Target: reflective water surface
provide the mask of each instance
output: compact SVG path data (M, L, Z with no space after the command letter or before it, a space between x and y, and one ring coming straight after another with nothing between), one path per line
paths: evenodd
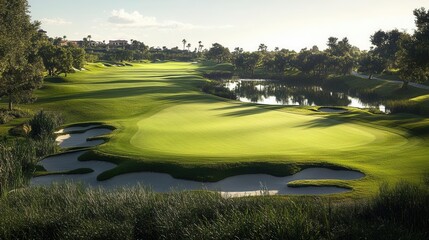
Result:
M290 85L286 83L278 81L259 79L240 79L238 80L233 80L225 81L225 87L236 94L238 100L244 102L248 102L271 105L291 105L314 106L346 106L360 108L376 108L383 112L388 113L388 111L382 103L380 99L375 99L371 96L365 96L365 94L352 93L348 92L348 93L325 89L320 86L298 86Z

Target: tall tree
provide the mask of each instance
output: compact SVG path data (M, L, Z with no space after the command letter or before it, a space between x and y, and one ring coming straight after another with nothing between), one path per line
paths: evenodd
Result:
M229 61L230 55L231 55L229 49L225 47L218 43L214 43L207 53L206 56L208 59L213 60L214 60L219 63Z
M183 50L185 50L186 45L187 41L188 40L184 39L182 40L183 46Z
M7 97L9 102L9 110L12 110L14 102L28 101L33 99L32 92L42 84L42 76L43 66L40 58L38 55L38 50L40 46L42 36L38 31L39 23L31 23L28 11L29 6L27 0L16 0L12 1L6 0L0 0L0 92L0 97Z
M202 41L199 41L198 44L198 52L201 52L203 45L202 46Z
M42 58L43 62L44 65L47 71L49 76L53 76L54 75L57 64L56 52L58 47L54 45L50 42L45 42L41 48L39 53Z
M266 52L268 48L265 44L260 44L258 48L258 51L262 52Z
M88 43L88 47L91 47L91 42L92 36L90 35L87 36Z
M400 49L400 41L402 37L405 33L399 31L396 29L391 31L385 32L381 30L374 33L370 39L373 46L374 44L374 53L385 59L387 62L388 67L396 67L396 60L397 60L396 56Z
M415 23L417 28L413 35L404 34L401 39L400 44L401 49L398 54L398 58L400 69L400 77L404 82L403 86L405 89L408 85L408 82L412 81L419 82L424 82L429 80L429 9L428 11L424 8L414 9Z
M371 79L374 74L378 74L382 72L386 67L386 60L382 58L377 54L376 54L372 51L369 52L364 54L363 55L359 62L359 71L367 74L369 79Z

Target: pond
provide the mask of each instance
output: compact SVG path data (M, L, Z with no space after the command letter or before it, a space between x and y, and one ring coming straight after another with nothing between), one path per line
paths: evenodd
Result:
M373 96L364 96L364 94L337 91L329 89L325 87L317 86L301 86L291 85L283 82L263 79L240 79L238 80L233 80L225 81L224 86L231 91L237 96L237 100L244 102L249 102L261 104L274 105L329 106L344 106L360 108L375 108L385 113L389 113L389 110L382 104L381 100Z

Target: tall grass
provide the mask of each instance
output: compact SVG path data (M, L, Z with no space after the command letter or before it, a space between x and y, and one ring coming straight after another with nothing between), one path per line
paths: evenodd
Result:
M60 116L54 113L48 113L41 111L30 120L31 129L30 134L32 138L17 139L8 141L4 140L0 142L0 196L7 192L7 191L25 186L31 176L38 161L45 156L55 153L59 150L55 142L53 135L54 129L60 125L62 121Z
M35 165L37 161L35 149L28 146L30 142L16 141L7 142L3 141L4 142L0 142L0 195L4 194L4 192L10 189L16 188L24 186L25 182L25 177L31 168L31 166Z
M429 235L429 223L427 217L429 213L429 192L427 187L403 183L392 187L382 186L378 195L373 199L367 201L340 203L332 203L328 200L316 198L277 198L267 197L231 199L222 197L218 194L206 192L179 192L168 194L158 194L142 187L109 191L97 189L86 189L78 185L54 185L48 188L30 188L13 192L0 199L0 239L27 239L29 235L34 239L253 239L427 239Z
M30 139L24 139L8 141L0 141L0 196L8 191L25 186L31 176L38 161L45 156L58 152L58 147L53 139L49 137L44 137L36 140Z

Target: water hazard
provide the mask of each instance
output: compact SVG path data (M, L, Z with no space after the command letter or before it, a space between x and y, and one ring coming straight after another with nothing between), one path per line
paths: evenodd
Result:
M240 79L226 81L224 86L234 93L239 101L271 105L290 105L313 106L344 106L360 108L373 108L385 113L389 112L379 99L373 96L368 96L362 93L341 92L327 89L320 86L296 86L285 83L284 82L260 79Z

